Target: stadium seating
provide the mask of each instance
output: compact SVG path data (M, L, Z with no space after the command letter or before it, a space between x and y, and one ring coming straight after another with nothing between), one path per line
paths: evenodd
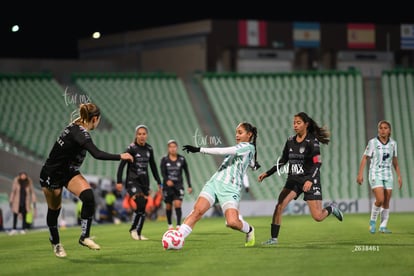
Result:
M410 173L413 171L414 163L412 152L414 127L412 117L412 113L414 105L414 70L391 70L383 73L382 78L382 83L384 103L384 108L385 118L391 123L392 127L391 137L397 141L398 149L397 147L399 164L403 180L403 187L401 190L395 189L393 193L393 197L408 197L412 198L414 194L413 188L410 184Z
M2 116L0 128L0 132L11 139L15 142L31 151L36 157L41 158L45 157L53 144L60 130L69 120L70 108L65 105L62 88L50 74L0 75L0 90L1 96L0 107L2 111Z
M283 185L286 176L283 171L258 185L257 176L275 163L282 150L287 137L294 134L292 127L293 115L303 110L322 125L326 125L331 132L331 143L321 147L323 161L322 180L324 200L368 198L368 189L361 189L354 183L366 139L362 76L356 71L306 72L265 74L203 73L200 83L223 133L225 142L233 143L236 124L242 121L249 121L258 127L258 158L262 166L261 171L249 173L251 189L256 199L274 199ZM63 87L48 73L36 74L0 75L1 110L0 133L16 144L24 147L40 160L44 160L61 129L71 120L70 115L77 107L74 97L79 101L82 95L99 105L102 111L102 123L91 135L98 147L109 152L122 152L133 141L136 124L146 124L149 128L148 143L153 144L157 164L166 151L166 140L176 139L180 145L194 144L196 132L203 133L182 81L172 74L125 74L73 74L73 87ZM398 141L400 165L404 181L408 183L408 175L414 164L413 156L405 153L411 149L414 129L410 118L411 110L414 105L414 70L394 70L384 72L382 78L385 117L393 124L392 137ZM218 166L210 155L188 155L180 151L188 159L194 187L194 195L198 194L202 186ZM118 162L96 161L88 155L82 169L85 174L115 178ZM413 197L413 188L408 184L393 194L397 197ZM1 140L0 147L16 149L11 143Z
M260 172L270 168L276 161L282 150L287 137L294 134L292 123L294 114L304 111L322 125L328 126L332 135L330 144L321 148L323 157L322 178L324 198L329 199L350 199L360 196L360 191L354 183L363 148L358 147L359 141L365 141L362 81L361 75L357 71L331 72L321 72L265 74L218 74L210 73L204 75L202 82L211 104L228 141L234 141L234 129L240 121L248 121L257 126L258 130L258 157L263 166ZM283 186L286 175L275 176L258 185L257 178L259 172L255 172L250 175L251 188L257 199L267 199L274 198Z
M194 144L195 131L200 129L193 109L190 103L184 87L182 81L174 75L160 74L100 74L84 75L74 75L74 80L81 92L87 94L94 102L100 106L103 117L110 127L100 127L92 134L95 142L100 148L114 152L122 152L133 141L135 133L135 127L140 124L146 124L149 128L148 143L153 146L157 166L159 166L161 157L167 153L167 141L174 138L180 147L185 144ZM197 195L204 183L217 168L212 156L188 155L179 149L179 153L184 155L188 160L193 185L194 195ZM118 162L115 166L112 162L101 162L93 160L89 155L84 164L85 171L115 178ZM190 195L186 194L186 198Z

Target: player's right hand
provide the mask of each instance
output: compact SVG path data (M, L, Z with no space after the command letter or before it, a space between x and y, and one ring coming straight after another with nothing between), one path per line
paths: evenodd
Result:
M357 176L357 180L356 180L359 185L361 185L363 182L363 176L359 175Z

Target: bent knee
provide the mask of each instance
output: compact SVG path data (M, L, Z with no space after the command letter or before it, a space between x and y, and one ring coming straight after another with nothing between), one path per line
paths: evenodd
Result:
M316 222L320 222L324 220L324 219L327 217L322 214L318 214L320 215L312 215L312 217Z

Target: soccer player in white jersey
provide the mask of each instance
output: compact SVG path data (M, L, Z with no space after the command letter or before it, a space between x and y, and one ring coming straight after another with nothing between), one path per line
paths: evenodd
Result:
M389 216L389 205L393 187L393 178L392 165L394 168L398 178L398 185L400 190L402 186L402 180L397 158L397 142L391 138L391 124L386 121L380 121L378 124L378 136L369 140L368 144L362 157L357 178L357 183L361 185L363 182L363 172L368 158L370 158L369 177L369 182L372 190L375 196L375 201L372 206L369 227L369 231L374 234L376 231L376 221L379 214L381 215L381 220L379 230L382 233L392 233L387 227Z
M239 213L239 204L241 197L241 191L247 178L246 171L249 166L253 169L257 169L261 166L257 163L256 156L257 158L256 147L257 129L249 123L244 122L237 125L235 138L237 145L229 147L221 147L214 148L196 147L188 145L183 146L183 150L191 153L199 152L207 154L220 155L224 155L225 157L221 165L213 176L206 183L199 195L193 209L185 219L179 230L185 238L191 233L195 225L210 208L217 202L221 205L226 221L226 226L246 234L245 246L248 247L254 246L255 242L254 227L245 221Z

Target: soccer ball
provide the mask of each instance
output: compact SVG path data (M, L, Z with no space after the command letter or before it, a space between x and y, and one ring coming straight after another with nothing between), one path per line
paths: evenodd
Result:
M184 244L184 238L182 234L177 230L168 230L163 234L162 241L163 248L167 250L170 249L178 250L182 248Z

